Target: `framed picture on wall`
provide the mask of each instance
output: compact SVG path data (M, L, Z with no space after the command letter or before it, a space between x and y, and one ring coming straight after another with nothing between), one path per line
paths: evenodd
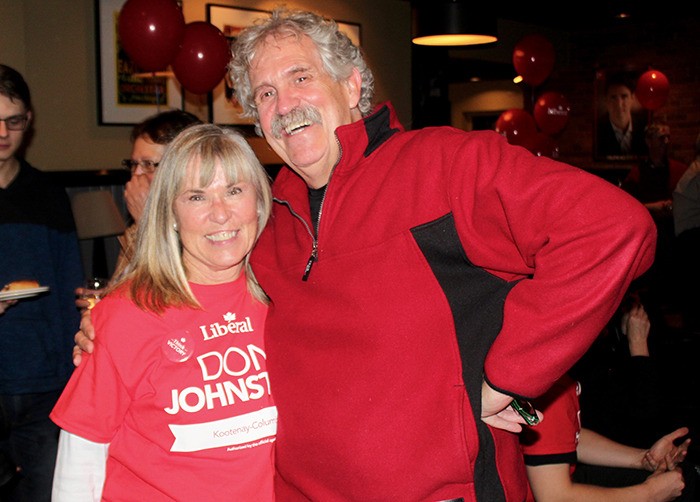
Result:
M634 93L637 82L642 72L639 70L621 69L614 68L596 71L594 94L594 140L593 151L595 160L606 161L633 161L646 154L646 145L644 139L644 130L648 122L648 113L641 106Z
M207 4L206 9L207 21L221 30L231 44L234 41L242 29L252 24L258 19L269 17L271 12L263 10L234 7L214 4ZM242 107L235 99L231 82L227 74L224 79L209 95L209 121L217 124L232 125L252 125L253 119L241 117ZM353 42L359 46L361 41L361 28L360 24L337 21L339 27Z
M172 73L166 72L151 74L140 73L121 46L118 39L118 20L120 11L126 0L95 0L96 38L96 47L98 75L97 83L98 111L98 125L133 125L156 113L170 109L183 109L183 98L180 86Z
M270 11L234 7L211 4L207 4L207 20L214 26L220 29L230 43L234 41L242 29L252 24L258 19L269 17ZM209 95L209 104L210 122L229 125L253 124L253 120L241 116L242 108L233 95L233 88L228 73L220 84L216 86Z

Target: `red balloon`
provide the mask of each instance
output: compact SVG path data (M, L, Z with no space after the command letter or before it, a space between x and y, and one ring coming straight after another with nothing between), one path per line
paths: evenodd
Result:
M177 53L184 33L185 23L183 13L176 0L127 0L120 12L118 20L118 30L120 42L124 50L133 62L143 71L152 72L165 70Z
M636 86L635 93L640 104L645 108L649 110L654 110L659 108L664 105L668 97L669 91L669 82L666 76L662 73L656 70L649 70L640 76Z
M552 44L548 39L541 35L536 34L532 34L524 37L516 44L513 53L513 64L516 70L522 77L525 82L535 86L540 84L548 78L554 66L555 56L554 48Z
M555 140L543 132L537 132L523 145L535 155L539 156L543 156L555 159L559 157L559 148Z
M505 136L509 143L515 145L524 145L537 133L535 121L531 114L521 109L510 109L503 112L499 117L496 123L495 131Z
M181 47L172 64L173 70L177 79L186 90L198 94L202 94L213 90L224 78L231 55L229 43L221 30L209 23L200 21L187 24Z
M540 130L547 134L555 134L561 131L566 125L568 121L570 109L569 102L563 94L555 92L546 92L539 96L534 105L533 109L533 113L535 121Z

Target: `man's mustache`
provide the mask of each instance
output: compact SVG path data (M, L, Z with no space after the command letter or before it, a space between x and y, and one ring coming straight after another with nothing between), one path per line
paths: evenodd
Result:
M313 106L308 105L301 107L296 107L289 112L283 115L276 114L271 123L271 133L276 139L280 139L287 128L293 129L299 127L316 123L321 125L322 121L321 115L317 108Z

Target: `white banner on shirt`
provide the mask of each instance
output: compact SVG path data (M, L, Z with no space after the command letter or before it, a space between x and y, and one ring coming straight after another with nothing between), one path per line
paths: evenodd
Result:
M258 411L238 416L206 423L181 425L177 424L169 424L169 428L176 438L170 450L176 452L189 452L228 446L234 446L257 441L263 438L272 438L276 435L277 417L277 407L271 406Z

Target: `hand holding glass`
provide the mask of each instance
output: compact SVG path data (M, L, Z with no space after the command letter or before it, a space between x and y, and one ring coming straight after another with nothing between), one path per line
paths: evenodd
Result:
M93 277L86 280L83 285L83 289L82 298L89 302L88 309L92 309L101 298L104 289L107 285L108 280L104 278Z

